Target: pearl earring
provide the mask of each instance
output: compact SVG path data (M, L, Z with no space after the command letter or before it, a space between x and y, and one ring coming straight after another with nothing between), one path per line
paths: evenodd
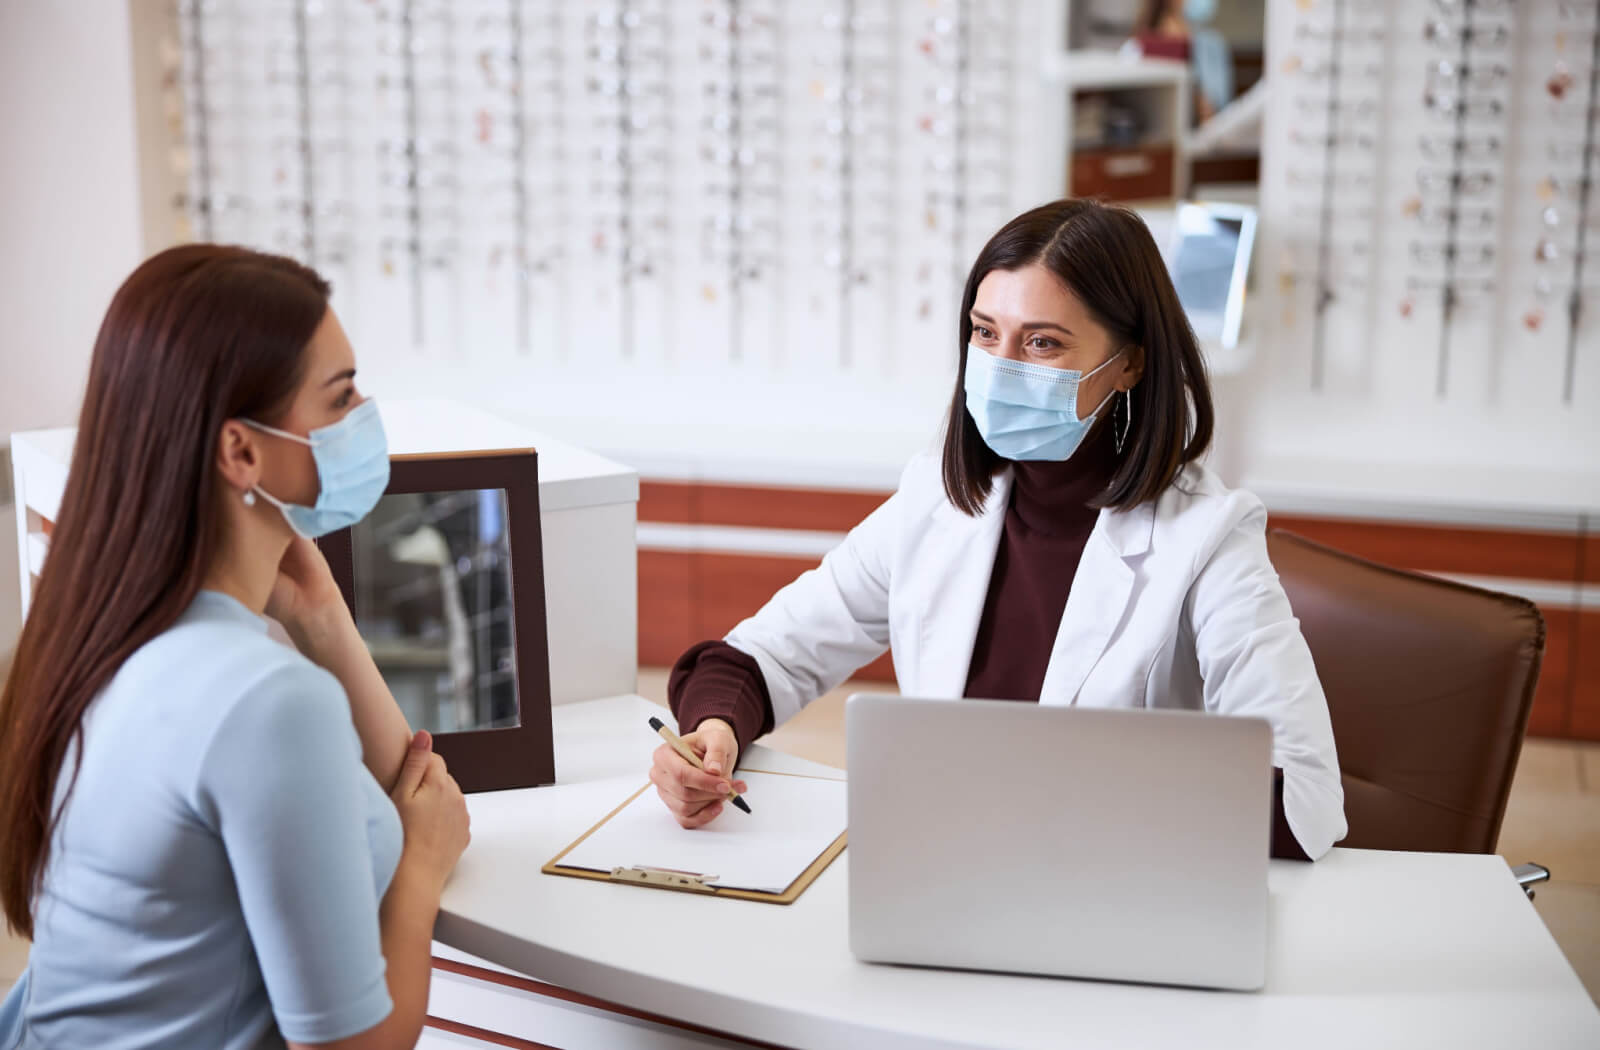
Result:
M252 490L248 490L243 493L242 497L244 504L248 507L253 507L256 503L256 493Z

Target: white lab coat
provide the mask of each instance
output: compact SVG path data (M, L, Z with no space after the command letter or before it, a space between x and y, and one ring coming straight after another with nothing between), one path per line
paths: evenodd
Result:
M1283 769L1286 818L1303 850L1315 859L1346 834L1343 795L1327 705L1308 649L1265 548L1265 508L1248 492L1227 489L1206 467L1190 464L1157 500L1129 511L1102 510L1081 556L1043 682L1041 704L1181 709L1266 718L1274 728L1273 764ZM727 636L728 643L753 657L761 668L779 725L890 647L901 693L928 698L961 698L1002 530L1012 474L999 475L981 516L969 518L949 503L942 486L939 459L929 453L911 461L895 494L849 533L818 568L800 576Z

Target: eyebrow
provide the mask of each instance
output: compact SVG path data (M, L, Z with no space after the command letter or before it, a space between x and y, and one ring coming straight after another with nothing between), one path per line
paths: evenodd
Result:
M328 387L340 382L353 379L356 374L356 370L352 368L338 373L325 382L324 386Z
M1022 327L1026 330L1043 329L1047 328L1057 330L1069 336L1073 335L1070 329L1053 322L1037 321L1025 323ZM974 319L989 326L995 324L993 319L973 309L969 315Z

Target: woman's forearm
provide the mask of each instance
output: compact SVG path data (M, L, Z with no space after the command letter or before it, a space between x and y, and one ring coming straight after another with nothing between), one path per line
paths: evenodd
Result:
M393 1009L382 1025L385 1037L382 1045L413 1046L420 1035L426 1015L431 974L431 942L442 888L437 879L422 866L403 856L379 909L383 953L387 964L386 977Z
M347 695L353 721L362 745L363 761L386 793L392 791L398 777L412 734L404 716L371 656L352 619L346 614L342 617L330 616L327 622L288 628L292 639L303 654L336 677Z

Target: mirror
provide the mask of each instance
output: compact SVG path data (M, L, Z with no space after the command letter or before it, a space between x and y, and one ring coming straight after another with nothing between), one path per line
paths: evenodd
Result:
M352 528L332 533L318 541L374 660L412 728L429 730L452 775L466 792L548 785L555 779L537 453L529 449L392 456L390 485L372 514Z
M501 488L389 494L383 497L372 514L352 529L355 622L410 725L436 734L518 726L514 609L511 600L511 560L506 493Z

